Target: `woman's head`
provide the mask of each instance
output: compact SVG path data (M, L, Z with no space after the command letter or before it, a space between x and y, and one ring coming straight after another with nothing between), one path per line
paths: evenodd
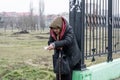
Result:
M62 26L63 20L62 22L62 17L58 17L54 19L50 25L50 29L51 29L57 34L59 34L62 28Z
M54 19L50 25L50 33L55 40L56 40L55 35L55 34L59 35L60 39L62 39L64 34L66 30L66 22L64 18L62 17L58 17Z
M57 17L51 22L50 27L51 28L59 28L57 27L62 28L62 24L63 20L62 22L62 17Z

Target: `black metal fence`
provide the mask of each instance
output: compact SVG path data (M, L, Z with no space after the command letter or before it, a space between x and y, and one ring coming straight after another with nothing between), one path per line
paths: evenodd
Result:
M119 9L120 5L119 6L120 1L118 0L70 0L70 8L69 18L70 24L73 28L76 36L79 47L82 53L81 60L81 68L85 68L84 58L85 59L89 58L87 57L92 57L92 61L93 61L96 59L93 57L98 56L99 56L107 54L107 60L108 62L113 60L112 58L112 54L117 52L120 51L120 7Z

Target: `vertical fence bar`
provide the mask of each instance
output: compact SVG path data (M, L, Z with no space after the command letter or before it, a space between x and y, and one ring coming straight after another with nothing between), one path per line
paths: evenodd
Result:
M95 24L96 30L96 55L98 52L98 0L96 0L96 7L95 11L96 10L95 18L95 22L96 26Z
M119 17L120 14L118 14L118 51L120 48L120 15ZM120 13L120 9L119 11L120 8L118 7L118 13ZM118 1L118 5L119 5L119 0Z
M118 11L119 4L118 6L118 0L116 1L117 9L117 13L116 17L117 15L116 26L116 45L115 43L116 49L116 53L118 49L117 50L118 44L118 17L119 11L118 13L119 9Z
M102 53L104 53L104 0L102 0Z
M117 8L117 0L116 1L115 6L116 4L115 9L116 7L115 11L116 9L115 18L115 22L114 25L115 23L114 29L115 27L115 45L114 43L115 50L115 54L117 49L117 43L116 45L117 41L117 11L118 13Z
M108 0L108 53L107 60L108 62L113 60L112 57L112 0Z
M95 61L95 57L94 59L95 53L95 25L94 21L95 9L95 0L92 0L92 55L93 53L92 61Z
M88 15L88 0L86 0L85 4L86 2L85 11L86 9L85 14L86 15L85 18L86 16L85 23L86 23L85 28L86 28L85 31L86 29L85 33L86 37L85 38L85 49L86 51L85 54L86 52L85 56L87 56L88 52L88 45L87 47L88 41L88 34L89 36L88 31L89 24ZM87 57L86 58L87 60Z
M115 13L116 10L115 9L116 5L115 4L116 0L112 2L112 52L116 51L115 50L115 46L114 48L115 42L115 26L116 16L115 18L116 14L115 16L116 11Z
M112 26L113 24L112 29L112 38L113 36L112 41L112 51L115 51L115 46L114 48L115 40L115 31L114 26L115 18L115 14L114 16L115 10L114 11L115 7L115 1L113 1L112 6L113 6L112 9L113 12L112 13L113 17L112 15Z
M84 52L85 54L84 49L84 42L85 44L84 40L85 36L84 38L85 30L85 26L84 28L85 24L85 0L81 0L81 15L82 13L81 20L82 22L81 23L82 27L81 25L81 50L82 54L81 59L81 70L84 70L86 67L85 63L83 62L85 62L84 59Z
M99 7L99 53L101 53L101 38L102 40L101 35L101 15L102 17L101 10L102 10L101 5L101 3L102 5L101 0L99 0L100 7L99 5L100 9Z
M117 32L116 30L117 34L116 36L117 38L116 47L118 52L119 48L119 0L117 0Z
M107 13L108 8L108 0L105 0L105 17L106 15L105 20L105 53L107 53L107 48L108 50L107 46L108 47L107 43L108 41L108 34L107 36L108 29L108 25L107 27L108 21L107 23L108 17L107 18L108 12Z
M91 47L92 43L90 42L92 42L91 35L91 28L92 30L91 23L91 16L92 12L91 7L91 0L90 1L90 10L89 17L90 21L89 32L90 35L89 36L90 40L89 41L90 45L89 43L89 55L91 56L92 55L91 52Z

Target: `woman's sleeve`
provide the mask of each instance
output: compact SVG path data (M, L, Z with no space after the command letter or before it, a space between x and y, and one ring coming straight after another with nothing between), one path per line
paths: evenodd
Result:
M50 36L48 41L48 45L49 45L54 42L54 40L50 34Z
M70 46L74 40L73 41L74 37L74 36L72 28L68 28L70 29L65 33L65 38L63 40L57 41L54 42L55 46L55 48L63 47L66 46Z

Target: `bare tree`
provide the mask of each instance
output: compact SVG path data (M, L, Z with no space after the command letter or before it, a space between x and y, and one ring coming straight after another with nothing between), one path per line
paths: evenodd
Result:
M41 29L44 30L45 26L45 22L44 9L44 1L43 0L39 0L39 24Z
M4 22L1 16L0 17L0 28L3 28L3 24Z
M4 24L3 25L5 33L7 31L5 30L12 28L12 32L13 31L14 23L15 19L14 21L15 18L11 16L7 16L5 17L4 15Z
M31 0L30 5L30 17L29 15L30 19L29 21L30 21L31 32L33 30L35 30L34 20L33 15L33 2Z
M17 23L16 21L17 25L17 28L20 30L32 30L30 31L36 30L37 20L36 16L32 16L31 18L31 15L22 15L21 17L20 15L17 21L16 19Z

